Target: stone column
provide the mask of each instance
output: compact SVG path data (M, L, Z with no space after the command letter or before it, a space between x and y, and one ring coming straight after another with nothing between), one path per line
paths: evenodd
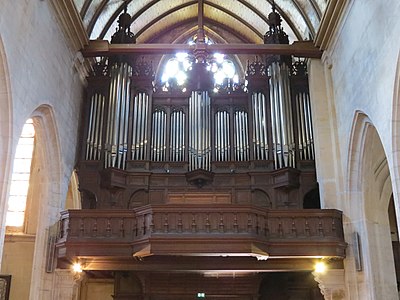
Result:
M314 277L315 281L317 281L322 294L324 295L324 300L342 300L346 299L345 288L344 269L332 269L324 272L323 274L314 272L312 273Z
M54 274L53 289L53 299L62 300L79 300L79 293L80 285L85 273L75 274L70 270L66 269L67 270L61 269L56 269Z

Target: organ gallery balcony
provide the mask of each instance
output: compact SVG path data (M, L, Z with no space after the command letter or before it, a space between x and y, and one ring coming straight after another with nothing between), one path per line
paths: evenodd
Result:
M135 258L141 260L149 256L164 257L168 256L175 257L253 257L263 260L290 258L309 258L324 257L344 259L346 245L343 234L342 213L337 210L322 210L318 209L302 210L272 210L253 206L216 204L212 205L169 204L165 205L149 205L130 210L117 210L89 209L64 211L61 216L59 238L56 245L59 264L84 258L91 260L114 261L119 258L123 260ZM109 268L119 268L115 265Z

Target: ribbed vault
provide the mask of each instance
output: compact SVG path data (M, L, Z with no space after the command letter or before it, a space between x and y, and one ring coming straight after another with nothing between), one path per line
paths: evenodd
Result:
M136 35L139 43L157 42L162 37L169 36L172 43L179 35L175 31L191 33L197 25L198 0L74 0L76 7L80 14L90 39L109 39L115 31L119 14L123 11L125 3L127 4L128 12L132 17L132 24L131 29ZM268 30L267 17L271 10L272 0L204 0L204 24L207 31L212 28L213 32L226 42L244 41L254 43L261 43L263 34ZM319 27L322 16L327 6L328 0L275 0L276 8L284 20L284 27L289 36L291 43L295 40L308 40L314 38Z

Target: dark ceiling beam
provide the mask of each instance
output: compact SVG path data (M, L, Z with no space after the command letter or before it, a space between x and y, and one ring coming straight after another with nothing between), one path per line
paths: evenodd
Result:
M95 40L90 42L89 45L82 50L84 57L104 56L109 56L123 54L167 54L179 52L190 52L196 49L204 50L213 53L217 52L227 54L259 54L292 55L300 57L319 58L322 56L322 51L315 47L312 42L296 42L290 45L282 44L213 44L209 45L205 44L198 45L178 44L110 44L106 41Z

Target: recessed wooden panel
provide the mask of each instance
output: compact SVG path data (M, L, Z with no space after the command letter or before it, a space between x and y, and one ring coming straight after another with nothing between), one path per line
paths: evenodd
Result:
M231 203L231 194L227 193L174 193L170 193L167 199L168 203L178 203L195 204L222 203L224 204Z

